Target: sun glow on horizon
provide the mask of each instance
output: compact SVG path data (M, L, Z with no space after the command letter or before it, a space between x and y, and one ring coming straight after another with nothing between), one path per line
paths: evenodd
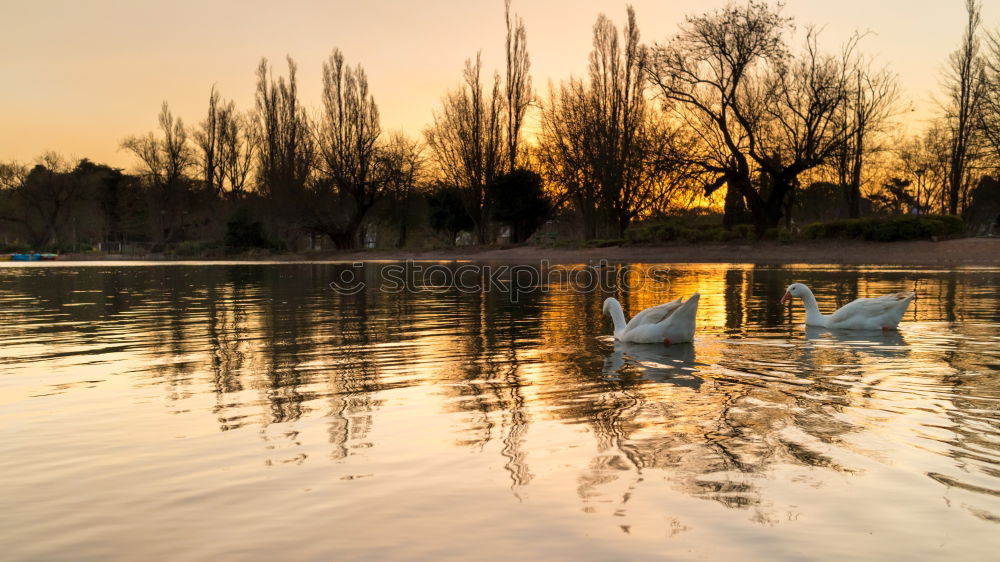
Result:
M189 127L202 120L209 91L213 85L242 109L253 108L254 70L261 56L267 57L280 73L286 53L298 62L303 104L314 109L319 106L319 66L334 47L341 47L351 64L360 64L366 69L387 130L400 129L419 137L444 93L458 84L463 61L482 50L485 70L501 69L503 48L503 2L469 4L452 0L440 0L432 4L404 5L386 1L355 5L308 3L296 7L256 4L177 2L168 11L146 4L56 2L56 6L11 2L0 9L6 20L20 22L0 39L0 48L8 54L6 86L0 92L0 159L30 162L47 150L131 169L134 161L118 146L124 137L154 129L158 106L165 99ZM907 122L920 123L935 111L929 97L938 90L940 70L961 36L962 8L959 2L864 2L856 0L835 7L804 0L787 2L784 13L795 18L801 29L812 22L823 27L823 42L833 48L855 31L872 31L862 44L863 50L899 74L905 96L917 110ZM592 0L583 2L513 3L512 10L525 19L535 88L543 100L548 83L584 75L593 21L602 11L620 26L624 16L623 5ZM687 15L722 6L724 2L687 0L666 4L649 0L634 3L643 41L664 41ZM1000 6L983 5L984 29L996 28Z

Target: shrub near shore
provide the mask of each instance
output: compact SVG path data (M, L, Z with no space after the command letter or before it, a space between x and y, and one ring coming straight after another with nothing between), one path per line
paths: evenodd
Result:
M959 217L952 215L908 215L891 217L874 217L839 220L822 223L815 223L806 227L802 233L804 238L810 240L838 238L856 239L883 242L926 239L936 237L957 236L963 234L965 227L964 221Z
M772 228L758 236L751 225L737 225L730 230L718 225L688 225L677 222L661 222L638 225L628 230L624 241L633 244L651 244L671 242L686 242L691 243L772 240L787 242L795 240L852 239L883 242L928 239L936 237L951 237L961 235L965 229L964 221L959 217L951 215L932 215L910 216L902 216L836 220L808 225L799 233L784 229Z
M758 236L751 225L736 225L731 230L718 225L699 225L695 226L669 222L640 225L627 231L625 241L634 244L652 244L670 242L683 242L696 243L771 240L790 241L796 238L793 233L785 229L772 228L764 232L762 236Z

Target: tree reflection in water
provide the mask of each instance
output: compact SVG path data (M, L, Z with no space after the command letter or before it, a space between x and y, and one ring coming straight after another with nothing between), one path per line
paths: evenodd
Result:
M16 337L43 338L51 344L27 360L73 367L95 354L126 354L135 385L159 390L175 414L196 414L207 396L212 423L221 431L258 427L271 464L311 462L312 437L300 430L300 423L316 419L325 426L329 459L350 464L354 453L390 444L373 437L389 397L399 390L414 390L419 403L407 403L428 419L448 420L453 446L496 457L514 495L523 499L549 457L539 423L586 429L577 446L576 487L584 511L624 517L652 474L683 494L751 513L751 520L774 525L792 510L769 496L770 476L795 468L860 476L874 463L890 462L875 444L930 449L938 454L924 471L930 482L986 498L1000 490L1000 380L998 276L997 272L709 265L671 268L669 284L612 290L630 311L701 290L696 342L669 347L615 343L600 307L606 293L558 290L526 292L515 303L501 291L453 291L388 292L377 289L383 263L364 266L368 290L340 295L327 286L348 264L54 268L3 277L0 286L10 305L4 313L22 318ZM898 332L866 334L804 329L802 310L777 303L786 285L797 280L813 286L821 308L831 310L855 298L919 286L919 296ZM967 511L986 521L1000 516L990 504L968 500ZM15 327L7 323L0 332L12 340ZM671 533L684 526L671 518Z

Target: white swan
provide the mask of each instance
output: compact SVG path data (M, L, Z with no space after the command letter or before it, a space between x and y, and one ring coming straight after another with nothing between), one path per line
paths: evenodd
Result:
M806 325L831 329L866 330L889 330L896 329L910 303L915 296L915 292L901 292L874 298L859 298L845 305L830 315L823 315L819 311L814 294L808 287L800 283L792 283L781 299L782 304L792 298L802 298L806 309Z
M614 326L614 336L616 340L629 343L660 343L667 344L692 342L695 328L695 318L700 295L696 292L686 302L680 298L673 301L646 309L637 314L626 324L622 307L616 298L607 298L603 305L603 312L611 316Z

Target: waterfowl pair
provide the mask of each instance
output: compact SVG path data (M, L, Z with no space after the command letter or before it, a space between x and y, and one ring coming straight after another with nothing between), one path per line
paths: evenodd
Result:
M915 292L901 292L874 298L859 298L845 305L830 315L820 314L815 296L805 284L792 283L779 301L783 304L794 297L802 299L806 308L806 326L840 330L895 330L915 296ZM614 336L616 340L627 343L661 343L667 345L694 341L695 321L700 294L695 292L688 300L679 299L643 310L626 323L621 305L617 299L609 298L604 301L603 312L612 318L614 325Z

